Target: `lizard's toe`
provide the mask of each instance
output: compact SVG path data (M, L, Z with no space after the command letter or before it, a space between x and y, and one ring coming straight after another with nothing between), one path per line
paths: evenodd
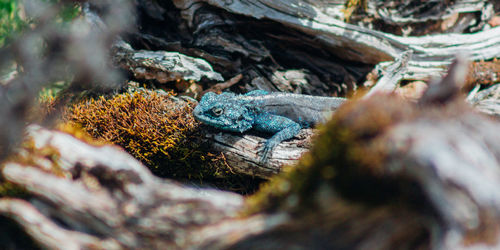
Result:
M267 163L268 159L269 159L270 153L272 149L265 147L264 147L260 161L260 163L263 163L261 164Z
M269 158L272 154L272 151L277 145L278 144L273 141L269 141L269 139L264 145L261 152L261 159L260 161L262 164L267 163L267 162Z

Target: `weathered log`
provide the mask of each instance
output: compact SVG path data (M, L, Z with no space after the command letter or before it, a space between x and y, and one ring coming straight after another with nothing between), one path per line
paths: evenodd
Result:
M408 50L395 60L392 64L388 65L384 71L383 75L377 82L363 98L368 98L376 94L386 93L390 93L394 92L397 88L400 81L403 77L404 74L407 70L408 62L413 52Z
M265 0L256 2L239 0L230 1L212 0L203 0L207 3L230 12L260 19L268 19L296 29L314 37L331 52L342 58L349 60L372 64L376 64L385 61L391 61L405 51L410 50L415 51L409 63L408 72L404 75L404 79L424 79L433 76L442 76L445 72L445 66L449 65L457 52L464 51L470 52L472 60L488 60L500 56L500 26L472 34L443 34L418 37L402 37L345 23L333 17L326 12L325 2L319 1L304 1L299 4L293 4L288 1ZM184 11L184 17L191 21L195 12L200 6L199 1L183 0L174 0L175 5Z
M417 37L402 37L373 30L380 27L370 22L381 19L376 10L381 10L387 22L402 25L405 21L414 20L426 31L430 26L421 22L443 19L452 30L442 30L442 32L462 33L466 27L472 28L468 32L487 29L483 24L492 17L493 9L491 1L482 0L468 1L455 1L444 4L438 1L422 3L415 1L386 1L372 0L361 3L357 1L299 1L295 2L277 1L206 1L202 2L174 0L192 29L186 28L186 23L180 21L181 15L169 2L153 3L147 1L137 4L145 17L140 25L145 28L128 38L134 45L142 48L179 51L184 54L205 59L227 78L243 73L243 81L231 89L244 92L256 89L336 96L350 94L374 65L361 65L359 61L374 64L383 61L390 61L404 51L411 49L415 51L404 79L426 79L432 76L441 76L457 51L464 50L473 50L473 60L492 58L496 56L496 42L488 43L488 39L498 35L487 32L460 35L452 34ZM348 13L351 4L361 12L353 24L341 23ZM158 32L160 24L170 24L172 32ZM401 29L415 30L406 23ZM222 6L227 12L211 6ZM283 30L283 24L294 28ZM387 63L380 63L382 69ZM341 60L340 57L355 61ZM290 77L297 79L291 82Z
M126 36L127 41L135 48L150 50L176 51L185 55L204 59L210 63L216 72L220 72L226 80L242 73L242 80L230 89L235 92L245 92L256 89L261 89L269 91L282 91L327 96L337 96L346 94L357 88L356 83L362 81L364 76L370 71L373 65L369 65L341 60L323 48L317 41L297 30L284 28L280 23L258 20L228 13L206 5L197 12L193 27L187 27L186 23L180 16L180 11L169 0L159 3L165 13L161 18L153 17L154 13L149 14L144 6L148 1L141 1L138 8L144 18L140 19L141 32L135 32ZM209 88L210 84L201 83L203 89ZM165 31L165 27L169 27L169 32Z
M392 24L400 26L407 25L411 25L417 23L423 23L431 21L439 21L451 18L455 15L462 14L479 13L482 21L488 20L493 13L492 4L486 0L477 0L473 1L465 0L459 0L451 2L434 1L422 2L417 1L381 0L367 0L363 2L350 2L346 0L338 0L329 2L319 3L318 7L331 16L341 20L350 18L350 15L357 16L353 11L357 8L362 8L370 17L381 20L387 24Z

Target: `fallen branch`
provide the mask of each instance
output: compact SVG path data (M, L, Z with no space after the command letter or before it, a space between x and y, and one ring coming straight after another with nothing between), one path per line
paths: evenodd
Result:
M61 239L71 249L96 247L104 249L141 248L162 248L179 247L185 245L188 231L228 218L233 218L242 206L242 197L236 194L206 189L205 190L187 187L174 182L166 181L153 176L145 166L117 147L113 146L91 146L69 135L36 127L30 127L30 136L34 141L34 145L37 150L51 148L59 154L51 168L58 167L67 178L62 178L33 165L26 165L15 163L6 163L1 170L4 179L27 190L32 197L29 203L15 199L0 199L0 214L16 221L33 239L39 245L46 248L59 248ZM33 164L48 164L44 158L33 158ZM64 223L64 230L60 222Z
M160 83L164 83L179 80L189 81L190 80L199 81L203 78L219 81L223 81L223 77L218 73L214 71L209 63L202 59L190 57L177 52L134 50L126 42L115 43L113 50L113 59L118 66L131 72L136 79L147 80L155 80Z

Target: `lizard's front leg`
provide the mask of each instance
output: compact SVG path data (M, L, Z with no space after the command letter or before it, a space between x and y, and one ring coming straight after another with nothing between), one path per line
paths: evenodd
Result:
M262 114L257 116L254 122L254 128L259 131L275 134L271 138L266 141L261 158L261 162L266 162L272 150L283 141L292 138L300 132L301 126L294 121L286 117L276 115L268 114Z

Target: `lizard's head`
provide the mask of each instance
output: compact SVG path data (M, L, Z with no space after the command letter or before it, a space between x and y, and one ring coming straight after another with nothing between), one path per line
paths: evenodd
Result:
M252 128L253 124L253 119L254 117L251 111L244 103L244 102L238 99L236 94L232 93L223 93L219 95L208 91L202 98L196 107L193 112L196 119L206 124L222 130L237 132L243 132Z

